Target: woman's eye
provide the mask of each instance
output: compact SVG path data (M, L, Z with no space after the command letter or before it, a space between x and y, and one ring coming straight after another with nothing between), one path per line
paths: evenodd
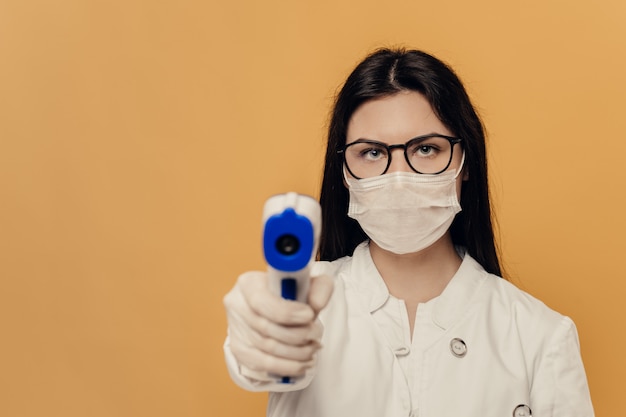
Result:
M381 149L377 148L369 148L361 151L360 155L364 158L375 160L373 159L379 159L384 156L384 152Z
M431 156L435 154L437 150L433 147L429 145L421 145L417 148L415 153L419 154L421 156Z

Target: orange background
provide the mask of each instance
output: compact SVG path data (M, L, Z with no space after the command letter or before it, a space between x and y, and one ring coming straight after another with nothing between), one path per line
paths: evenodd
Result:
M9 417L210 416L263 415L266 395L243 392L229 381L222 358L225 318L221 299L242 271L264 268L260 245L261 207L270 194L292 190L317 196L324 148L324 133L333 94L358 60L376 47L398 44L425 49L451 64L462 78L488 126L494 201L500 223L504 262L514 282L577 322L597 416L622 416L626 368L624 221L626 141L626 4L623 0L502 2L497 0L391 1L175 1L69 0L51 1L0 0L0 415Z

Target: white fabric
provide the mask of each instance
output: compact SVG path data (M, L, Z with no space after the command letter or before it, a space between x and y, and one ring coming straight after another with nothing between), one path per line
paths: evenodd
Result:
M529 406L534 417L590 417L594 415L580 353L576 328L570 319L551 310L538 300L518 289L505 280L489 274L470 256L465 255L461 267L440 296L418 307L412 342L409 337L408 320L402 302L390 296L370 257L368 245L364 243L355 250L354 255L330 263L322 262L316 265L314 274L326 273L336 277L335 290L327 308L319 315L325 329L316 369L294 384L255 382L241 375L226 341L225 351L228 368L234 381L243 388L255 391L271 391L267 415L274 417L385 417L398 416L449 417L458 416L481 417L512 416L517 406ZM452 339L461 339L466 347L465 355L459 358L451 353Z
M444 235L452 223L457 213L461 211L456 188L456 179L461 171L453 170L436 175L426 175L407 172L394 172L370 178L356 180L344 174L344 179L348 185L349 197L348 216L356 220L369 238L382 248L397 254L414 253L428 247Z

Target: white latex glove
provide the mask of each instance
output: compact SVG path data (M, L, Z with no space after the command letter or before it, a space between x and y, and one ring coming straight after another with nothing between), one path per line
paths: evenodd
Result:
M269 291L267 274L263 272L248 272L241 275L233 289L223 298L227 314L231 352L238 362L243 376L260 381L270 381L280 375L295 377L302 375L315 364L315 353L321 348L322 325L316 317L329 301L333 288L333 280L327 276L312 277L307 304L286 300Z

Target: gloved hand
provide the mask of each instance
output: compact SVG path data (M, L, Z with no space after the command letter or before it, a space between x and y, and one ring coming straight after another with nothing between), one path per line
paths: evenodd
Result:
M316 352L320 349L323 330L317 316L329 301L333 288L332 278L325 276L313 277L311 280L307 304L283 299L269 290L267 274L263 272L248 272L241 275L233 288L224 298L224 303L227 313L230 349L240 366L241 373L248 378L260 381L267 381L275 379L277 375L296 377L304 374L306 370L314 366Z

